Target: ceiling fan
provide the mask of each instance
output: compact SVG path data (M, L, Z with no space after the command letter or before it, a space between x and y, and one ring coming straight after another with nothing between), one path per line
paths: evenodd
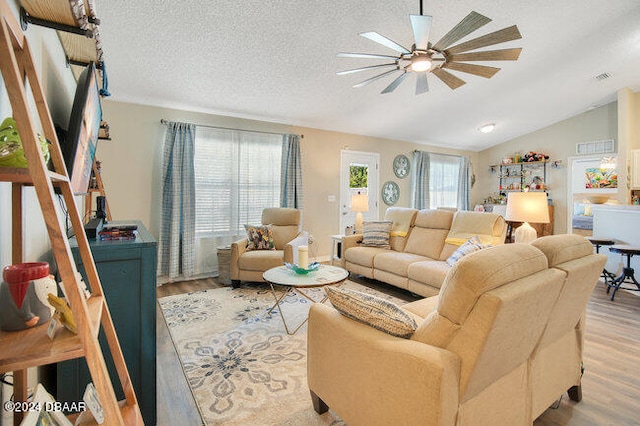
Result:
M415 42L410 50L374 31L359 33L364 37L399 53L397 56L363 53L338 53L338 58L388 59L392 62L342 71L336 74L341 75L376 69L393 68L354 85L356 89L391 74L398 72L402 73L380 93L391 93L412 73L416 73L416 95L428 92L427 74L432 73L453 90L465 84L463 80L448 71L453 70L490 79L501 68L467 63L477 61L494 61L517 60L522 48L469 52L481 48L522 38L516 25L499 30L453 46L452 45L491 21L492 20L474 11L468 15L438 41L432 44L429 40L432 16L423 15L422 0L420 0L420 15L409 15Z

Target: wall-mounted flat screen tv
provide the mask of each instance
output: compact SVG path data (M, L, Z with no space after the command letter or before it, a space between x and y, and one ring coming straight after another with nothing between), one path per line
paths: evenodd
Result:
M71 187L75 195L87 194L95 155L102 116L102 111L95 66L92 62L83 71L78 79L77 86L68 127L66 140L61 145L66 167L71 179Z

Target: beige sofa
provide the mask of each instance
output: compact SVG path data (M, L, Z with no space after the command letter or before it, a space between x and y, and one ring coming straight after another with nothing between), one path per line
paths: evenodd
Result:
M450 267L445 261L461 244L474 235L478 235L484 243L495 245L503 244L506 236L507 226L501 215L466 211L434 210L419 210L404 208L389 208L385 214L385 219L394 222L390 239L391 250L375 247L365 247L361 245L362 234L344 237L342 245L343 255L343 267L350 272L358 274L406 289L421 296L432 296L438 293ZM398 229L395 224L400 224Z
M262 211L261 221L262 225L271 225L276 250L247 250L247 237L237 241L231 244L230 277L234 288L238 287L241 281L249 281L260 282L264 281L262 276L265 271L271 268L283 265L283 262L294 263L294 241L305 234L300 232L300 224L301 214L300 210L292 208L267 208Z
M572 399L579 401L583 339L583 315L587 301L601 273L606 257L593 253L592 245L583 237L575 235L559 235L540 238L533 244L510 244L485 249L462 258L449 272L438 296L420 300L403 306L417 319L418 328L410 339L395 337L342 315L331 306L315 304L310 309L308 336L308 382L315 410L321 413L330 407L350 426L393 424L436 426L455 425L529 425L555 400L568 390Z

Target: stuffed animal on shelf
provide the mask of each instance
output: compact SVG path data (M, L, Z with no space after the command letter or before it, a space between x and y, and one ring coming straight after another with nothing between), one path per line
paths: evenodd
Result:
M539 153L532 151L528 151L530 152L525 153L523 157L523 162L527 162L544 161L549 159L549 156L543 153Z

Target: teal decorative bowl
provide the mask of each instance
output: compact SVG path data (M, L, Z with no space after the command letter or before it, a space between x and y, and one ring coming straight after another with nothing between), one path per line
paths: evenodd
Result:
M311 263L307 269L301 268L294 264L289 263L285 262L284 264L286 268L291 270L298 274L302 275L307 274L318 269L320 265L318 262L315 262Z

